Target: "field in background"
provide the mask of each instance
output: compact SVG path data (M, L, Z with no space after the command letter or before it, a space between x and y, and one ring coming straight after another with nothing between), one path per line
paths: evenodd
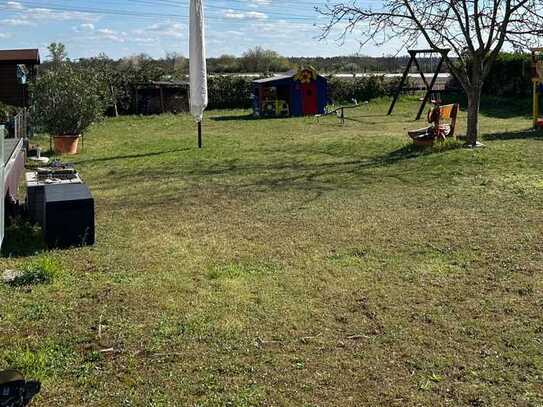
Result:
M541 135L530 131L529 104L495 101L483 108L482 130L487 148L470 152L452 143L429 152L411 149L405 131L422 126L412 121L417 107L414 101L402 101L394 117L385 116L386 102L375 102L358 110L343 128L335 118L252 120L246 111L211 111L205 121L205 150L196 151L195 128L189 116L125 117L98 124L85 138L83 154L72 159L96 196L98 246L1 260L0 270L21 266L43 256L59 265L52 283L20 288L0 287L0 368L15 367L44 382L36 406L283 406L465 406L542 406L543 394L542 252L543 144Z

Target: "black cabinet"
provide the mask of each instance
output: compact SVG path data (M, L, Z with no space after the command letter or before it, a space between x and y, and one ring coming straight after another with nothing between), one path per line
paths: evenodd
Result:
M95 241L95 225L94 200L86 184L53 184L51 185L42 185L29 188L28 202L31 215L42 227L47 245L51 248L65 248L75 246L93 245Z

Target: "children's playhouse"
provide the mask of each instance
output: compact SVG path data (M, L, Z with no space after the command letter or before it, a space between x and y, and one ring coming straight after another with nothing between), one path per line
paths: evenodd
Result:
M301 68L286 73L269 78L253 81L253 107L255 116L264 117L277 117L304 116L320 114L324 114L328 99L327 94L328 88L327 79L317 73L315 69L311 68Z

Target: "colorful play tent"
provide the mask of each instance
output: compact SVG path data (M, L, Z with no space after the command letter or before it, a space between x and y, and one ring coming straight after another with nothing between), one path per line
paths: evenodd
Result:
M309 115L324 114L328 99L327 92L328 90L327 79L317 73L315 69L311 68L302 68L269 78L253 81L253 107L255 116L272 117L305 116Z

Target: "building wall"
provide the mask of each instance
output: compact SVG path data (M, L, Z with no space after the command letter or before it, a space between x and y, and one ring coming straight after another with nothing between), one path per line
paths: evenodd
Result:
M27 85L19 85L17 78L16 64L0 64L0 102L10 105L21 107L25 107L27 104L27 100L26 96L27 92Z
M328 83L326 79L324 78L319 76L317 79L318 97L318 113L320 114L324 114L328 103Z

